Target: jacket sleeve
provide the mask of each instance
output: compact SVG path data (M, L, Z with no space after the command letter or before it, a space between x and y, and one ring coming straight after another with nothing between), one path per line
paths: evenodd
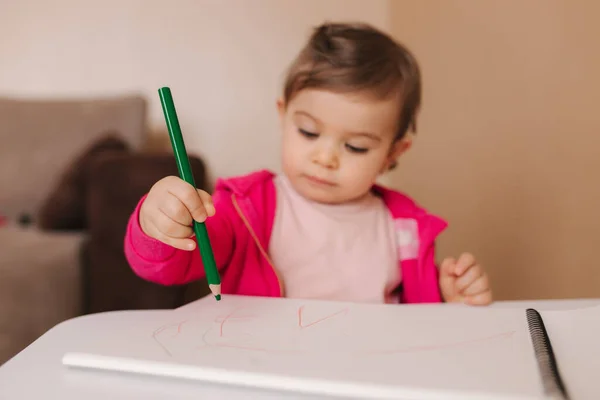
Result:
M139 221L140 208L147 196L143 196L138 203L128 222L127 228L124 240L124 251L131 268L137 275L146 280L163 285L172 285L185 284L203 278L205 274L201 257L198 246L192 251L180 250L148 236L142 230ZM231 223L228 218L233 207L228 193L218 192L213 195L213 201L216 211L213 217L208 218L205 222L213 251L218 270L224 269L229 261L233 248L234 234Z

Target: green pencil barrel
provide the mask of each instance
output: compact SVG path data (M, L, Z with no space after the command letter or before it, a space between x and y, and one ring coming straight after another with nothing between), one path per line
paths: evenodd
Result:
M182 179L196 188L194 179L183 139L170 88L164 87L158 90L165 118L179 173ZM218 285L221 283L207 230L205 224L194 221L193 227L206 274L208 284L213 285Z
M187 182L196 187L194 178L191 169L187 153L183 139L171 92L168 87L159 88L159 93L163 107L163 111L170 135L169 135L177 164L178 171L182 179Z
M216 264L205 224L194 221L194 229L196 236L198 239L198 246L205 268L206 276L208 284L221 284L220 277L217 271Z

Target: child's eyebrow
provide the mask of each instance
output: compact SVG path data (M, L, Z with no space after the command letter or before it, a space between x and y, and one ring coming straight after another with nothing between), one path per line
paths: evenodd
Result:
M361 136L366 137L375 141L380 142L382 140L380 136L372 133L366 132L348 132L348 135L355 137L357 136ZM323 123L317 118L305 111L298 110L294 112L294 115L297 115L304 116L313 120L319 124Z
M307 117L314 120L315 121L319 123L321 123L321 121L307 112L299 110L298 110L294 112L294 115L298 115Z
M350 135L355 136L363 136L376 141L381 142L381 137L375 134L370 133L366 132L357 132L355 133L350 133Z

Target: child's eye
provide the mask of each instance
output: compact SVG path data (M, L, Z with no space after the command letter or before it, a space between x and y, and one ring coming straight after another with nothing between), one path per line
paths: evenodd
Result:
M298 131L304 136L308 138L313 139L318 137L318 134L316 133L311 132L298 128Z
M350 151L354 153L365 153L369 150L367 148L363 148L352 146L348 144L346 144L346 148Z

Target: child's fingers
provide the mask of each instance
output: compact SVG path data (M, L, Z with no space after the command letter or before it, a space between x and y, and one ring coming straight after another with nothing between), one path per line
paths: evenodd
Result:
M189 251L193 250L196 246L196 242L192 239L187 238L187 239L172 238L167 236L162 236L159 240L162 242L167 244L177 249Z
M177 198L182 203L194 220L202 223L206 219L207 215L203 202L197 190L190 184L180 179L175 179L170 182L169 181L168 192ZM167 212L165 213L180 223L185 224L182 218L185 213L175 206L174 209L170 211L178 215L176 216Z
M160 225L160 218L157 213L153 218L148 220L148 235L153 238L173 247L178 249L185 250L193 250L196 244L194 240L189 238L180 238L172 237L167 235L161 231L161 227L156 224Z
M473 296L468 296L464 298L464 302L467 304L472 305L488 305L493 302L492 301L492 295L491 290L488 290L484 292Z
M193 219L189 211L180 199L175 195L169 192L167 192L164 197L160 202L158 208L160 212L164 214L177 223L184 225L191 226Z
M196 247L196 243L193 239L189 238L177 238L171 237L166 235L159 231L157 239L166 244L178 249L189 251L192 250Z
M462 295L467 296L472 296L477 295L486 291L489 290L489 280L487 275L482 275L475 280L472 284L468 286L462 291Z
M484 274L482 270L479 266L475 266L468 269L463 275L456 279L455 285L457 290L462 293L465 289L471 285L479 278Z
M154 223L160 232L166 236L173 238L189 238L193 233L191 226L182 225L161 211L160 211L155 215L154 219Z
M453 271L455 260L452 258L447 258L442 261L440 266L439 285L442 292L442 296L448 301L454 296L456 292L455 287L455 281L456 277L453 273Z
M440 272L444 275L454 275L454 271L456 260L450 257L443 260L440 266Z
M467 270L475 264L475 258L472 254L468 253L463 253L459 258L456 264L454 273L458 276L460 276L464 274Z

